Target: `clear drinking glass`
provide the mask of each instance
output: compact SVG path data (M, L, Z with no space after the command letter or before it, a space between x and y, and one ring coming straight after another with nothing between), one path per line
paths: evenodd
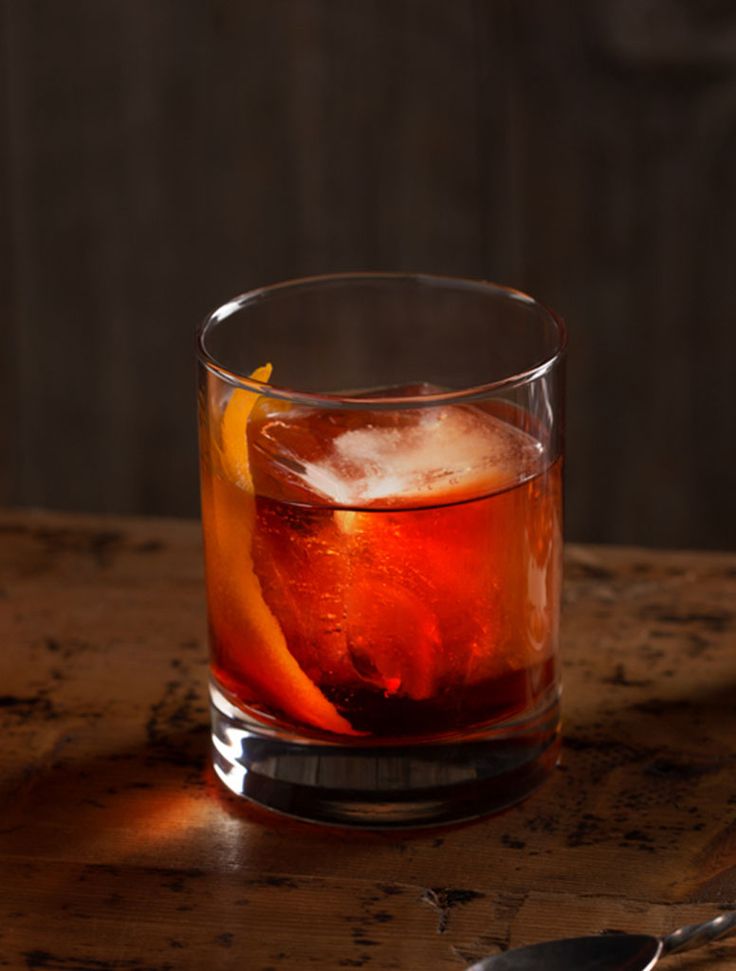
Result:
M202 502L211 657L212 734L215 772L231 790L280 812L329 823L380 827L424 825L474 817L513 803L538 786L556 760L559 738L558 628L560 593L564 325L551 311L521 293L479 281L403 274L354 274L311 278L260 289L234 299L209 316L198 332Z

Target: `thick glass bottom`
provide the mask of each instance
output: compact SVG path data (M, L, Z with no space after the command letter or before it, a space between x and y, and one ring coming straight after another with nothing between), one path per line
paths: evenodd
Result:
M361 740L349 745L311 739L303 739L259 722L228 699L215 682L210 683L214 772L232 792L277 812L325 824L378 829L440 825L484 816L516 803L538 787L556 763L559 747L559 693L555 687L532 712L455 739L416 743L384 743L380 745Z

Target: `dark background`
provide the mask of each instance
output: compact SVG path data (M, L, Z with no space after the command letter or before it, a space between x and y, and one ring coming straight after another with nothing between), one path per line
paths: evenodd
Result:
M736 410L736 4L728 0L111 0L0 0L2 44L0 107L0 502L94 511L194 514L197 506L192 333L204 312L246 288L302 274L354 269L409 269L486 278L527 290L565 315L570 328L567 532L571 539L679 546L736 547Z

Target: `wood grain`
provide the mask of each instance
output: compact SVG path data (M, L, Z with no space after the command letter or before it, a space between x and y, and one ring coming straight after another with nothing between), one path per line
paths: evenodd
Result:
M308 967L397 969L454 968L498 949L553 937L613 929L661 932L736 904L736 839L734 825L736 745L735 556L590 547L568 549L564 628L565 739L562 763L542 790L516 808L474 825L410 834L353 833L308 826L250 808L225 792L208 771L205 630L199 528L190 522L10 512L0 515L0 903L0 967L100 971L244 968L277 971ZM679 968L736 968L736 944L723 943L703 955L680 959Z
M736 364L736 235L736 13L732 4L623 0L454 0L272 0L66 0L0 0L3 60L0 195L10 214L0 225L0 259L9 279L0 286L0 500L80 510L193 514L197 501L191 330L207 310L249 287L308 273L355 269L417 269L489 278L527 289L567 316L571 330L568 465L568 529L574 539L736 548L736 517L724 515L736 488L732 387Z

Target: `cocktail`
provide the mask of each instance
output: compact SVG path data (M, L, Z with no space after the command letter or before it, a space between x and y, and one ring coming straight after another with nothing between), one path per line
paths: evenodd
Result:
M261 290L236 299L211 315L200 330L200 398L203 519L211 654L214 766L229 788L279 811L328 822L372 826L423 825L479 815L516 801L539 784L556 758L559 721L557 655L561 566L561 383L564 334L560 320L530 298L492 285L445 278L366 274L316 278Z

